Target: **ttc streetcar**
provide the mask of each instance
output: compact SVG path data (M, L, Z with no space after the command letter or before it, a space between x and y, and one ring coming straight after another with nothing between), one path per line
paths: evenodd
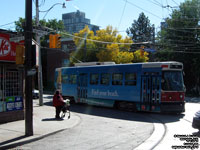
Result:
M185 87L183 79L183 64L179 62L173 62L152 62L144 63L122 64L116 64L112 62L104 62L82 63L78 63L73 67L68 67L56 68L55 73L55 85L57 90L61 90L63 97L68 98L78 103L84 103L92 105L111 107L116 107L120 109L124 109L136 111L166 112L172 112L181 113L185 111L185 104L184 100L185 94Z

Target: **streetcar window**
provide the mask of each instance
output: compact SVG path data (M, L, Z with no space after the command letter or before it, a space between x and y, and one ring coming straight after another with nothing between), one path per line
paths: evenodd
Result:
M125 76L125 85L130 86L135 86L136 84L136 73L126 73Z
M112 76L112 85L122 85L123 81L123 74L121 73L113 73Z
M80 73L78 79L78 86L79 86L83 87L88 85L87 80L88 82L88 74L84 73Z
M157 79L157 90L161 89L160 88L160 80Z
M109 85L110 79L110 74L106 73L102 73L101 75L101 79L100 83L103 85Z
M168 91L184 91L184 85L182 73L181 71L165 71L164 73L163 71L162 78L162 89Z
M157 79L155 78L153 78L152 81L153 87L152 85L154 91L156 88Z
M69 83L72 84L76 84L77 82L77 75L73 74L69 76Z
M63 76L62 74L62 83L66 83L64 84L68 83L68 74L64 74Z
M99 78L99 74L90 74L90 84L93 85L97 85L98 83Z
M148 89L150 89L150 79L148 77Z

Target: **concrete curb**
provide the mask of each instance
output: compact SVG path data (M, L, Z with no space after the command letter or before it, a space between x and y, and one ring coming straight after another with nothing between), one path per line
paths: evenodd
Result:
M162 140L166 132L165 127L163 124L159 123L153 123L154 125L154 130L151 136L145 141L134 150L151 150L155 148Z
M7 149L16 147L25 144L38 140L42 139L46 137L63 131L74 127L79 124L81 119L77 114L71 113L71 116L69 120L67 117L67 113L65 119L63 120L57 120L53 117L55 117L55 108L52 106L45 106L47 105L39 106L35 104L39 102L34 100L33 115L33 131L34 135L32 136L25 136L25 121L23 120L8 123L2 124L0 126L0 149ZM51 100L47 100L46 98L46 102L51 102Z

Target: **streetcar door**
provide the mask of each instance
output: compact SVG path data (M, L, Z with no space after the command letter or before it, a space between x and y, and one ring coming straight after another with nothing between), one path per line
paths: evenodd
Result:
M85 102L85 101L87 97L87 90L88 82L88 78L86 73L81 73L80 75L79 73L78 80L78 85L77 90L78 94L77 92L78 100L80 102Z
M159 105L161 93L161 77L158 75L153 75L156 73L149 73L149 74L142 76L141 87L141 110L148 111L159 111Z

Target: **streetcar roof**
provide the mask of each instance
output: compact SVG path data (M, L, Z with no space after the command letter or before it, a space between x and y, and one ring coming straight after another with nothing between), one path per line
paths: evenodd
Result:
M121 64L116 64L112 62L91 62L81 63L77 63L76 66L68 67L66 67L56 68L56 70L63 68L61 69L70 68L80 68L95 67L111 66L126 66L131 65L129 66L136 65L141 65L143 69L144 68L162 68L160 67L166 68L170 68L170 66L181 66L181 68L174 68L177 69L181 69L183 68L183 64L181 62L171 61L168 61L164 62L151 62L137 63Z

